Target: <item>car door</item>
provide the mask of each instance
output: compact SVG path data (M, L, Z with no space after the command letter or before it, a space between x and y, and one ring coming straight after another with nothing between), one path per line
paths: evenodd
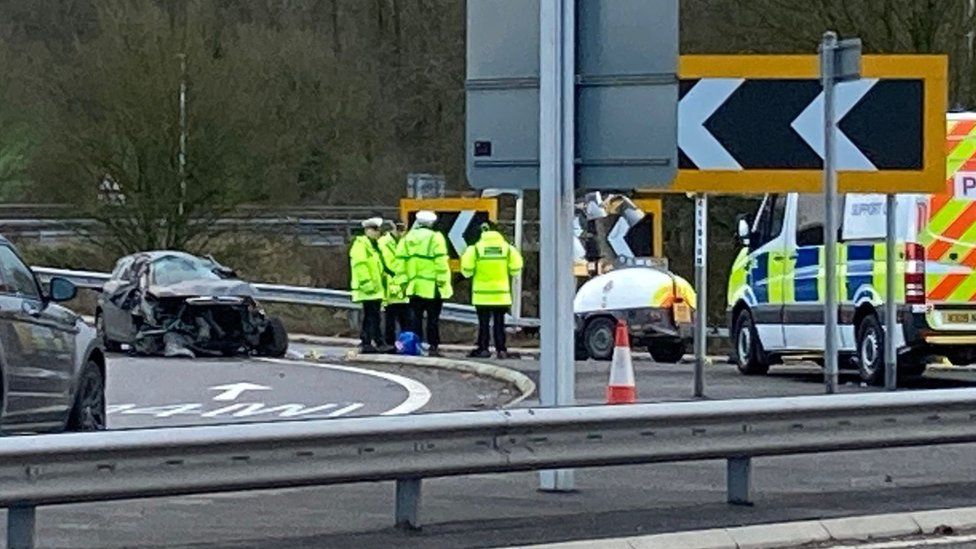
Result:
M130 257L123 260L113 273L113 276L105 286L101 297L102 311L106 336L113 341L121 343L131 343L135 331L132 319L131 308L138 289L136 272L137 266L141 262L137 259Z
M786 291L790 296L784 308L784 319L786 346L790 351L824 351L825 342L823 305L825 297L825 271L824 224L826 216L825 202L822 194L802 194L797 197L794 231L790 231L788 246L791 250L789 272L786 278L790 287ZM843 210L843 197L838 200L837 222L840 223ZM869 274L871 266L869 260L867 265ZM840 290L842 285L839 277L838 284ZM842 263L839 253L838 266Z
M750 242L749 263L747 267L747 283L753 295L754 301L752 312L758 334L765 349L770 350L780 349L784 346L783 323L784 287L784 275L787 257L784 225L786 221L787 207L789 195L774 194L767 195L762 204L754 224Z
M77 330L74 315L60 308L48 308L36 279L31 271L9 245L0 245L0 343L3 353L5 400L6 408L4 430L42 430L62 424L72 404L70 390L76 361L74 339Z

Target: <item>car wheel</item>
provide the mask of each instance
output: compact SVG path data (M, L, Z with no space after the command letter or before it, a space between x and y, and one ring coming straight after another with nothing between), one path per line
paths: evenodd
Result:
M736 319L733 335L733 349L737 368L742 375L765 375L770 368L764 352L750 312L746 310L741 312Z
M857 329L857 348L858 368L861 380L870 385L877 386L884 384L885 371L884 358L884 333L876 316L870 313L859 322Z
M101 369L94 361L89 360L80 377L75 397L75 404L69 416L68 431L97 431L106 429L106 415L105 382Z
M686 348L684 342L661 343L653 344L648 346L648 351L652 358L655 362L672 364L677 363L683 358L686 353Z
M257 350L258 354L262 356L273 357L282 357L286 354L288 347L288 335L283 323L278 317L270 317L264 332L261 336Z
M95 320L96 330L97 334L101 340L106 351L111 352L121 352L122 350L121 344L111 340L106 336L105 323L103 315L99 312L96 316Z
M606 317L599 317L590 321L586 326L584 332L583 345L589 357L596 360L607 361L611 360L614 348L616 323L614 319Z

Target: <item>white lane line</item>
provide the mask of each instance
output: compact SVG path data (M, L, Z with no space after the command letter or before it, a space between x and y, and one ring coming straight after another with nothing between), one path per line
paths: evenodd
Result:
M353 367L330 364L325 364L294 360L269 358L257 358L262 361L281 364L287 364L335 370L381 378L401 385L408 393L407 398L397 406L378 415L399 415L408 414L423 408L429 401L432 395L428 387L416 380L395 374Z
M880 542L867 544L847 545L837 545L829 546L825 549L895 549L921 547L931 547L976 541L976 535L968 535L966 536L953 536L930 539L920 539Z

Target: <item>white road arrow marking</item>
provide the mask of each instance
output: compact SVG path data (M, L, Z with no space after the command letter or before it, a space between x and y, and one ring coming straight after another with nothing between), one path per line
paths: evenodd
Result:
M702 79L679 101L678 114L678 146L700 170L742 170L742 166L737 161L704 126L707 121L743 83L744 79L728 78Z
M608 241L616 254L620 257L634 258L635 256L625 239L625 238L631 227L622 216L617 221L608 236Z
M271 388L266 386L245 382L236 383L210 387L209 390L223 391L212 398L216 401L231 401L235 400L243 393L247 391L270 390Z
M459 256L466 250L467 244L464 238L464 234L467 230L475 214L475 210L462 210L458 215L448 234L448 238L457 252Z
M824 95L822 91L809 106L790 125L808 145L823 159L825 155L824 112ZM838 84L835 88L835 124L837 124L853 109L878 81L878 79L864 79ZM851 171L877 171L878 169L848 137L838 128L836 132L837 169Z

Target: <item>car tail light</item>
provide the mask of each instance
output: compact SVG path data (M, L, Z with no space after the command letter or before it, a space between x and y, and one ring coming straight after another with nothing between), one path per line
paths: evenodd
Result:
M925 284L925 250L923 246L917 243L907 243L905 257L906 261L904 274L905 294L905 302L908 304L924 304L926 299Z

